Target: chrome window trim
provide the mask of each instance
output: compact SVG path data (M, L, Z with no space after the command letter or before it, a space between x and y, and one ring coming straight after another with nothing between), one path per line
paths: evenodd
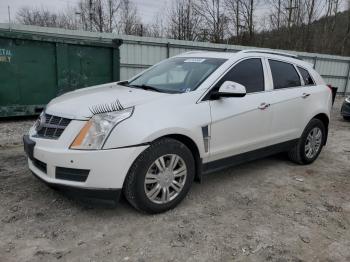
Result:
M261 59L263 66L264 72L265 86L265 90L263 91L258 92L248 93L245 95L250 95L268 92L283 90L300 88L306 86L317 86L317 84L314 78L308 69L301 65L296 63L293 63L282 58L269 57L265 56L261 56L253 55L255 56L250 56L242 58L236 61L229 67L218 77L216 81L211 84L209 88L207 88L199 98L196 103L206 102L205 101L207 100L203 100L206 96L222 78L230 70L236 65L240 62L244 61L245 60L253 58L257 58ZM272 73L271 68L269 62L269 60L273 60L286 63L292 65L296 71L299 76L301 84L301 86L289 87L284 88L280 89L274 89ZM305 85L302 77L297 67L303 68L303 69L307 70L314 83L314 85ZM270 90L266 84L266 79L270 80L271 88ZM265 70L266 67L267 73ZM265 66L264 68L264 64L265 62Z
M217 78L215 82L213 82L210 86L200 97L197 101L196 103L204 102L207 100L203 100L207 95L215 86L231 69L239 63L245 60L256 58L261 60L262 68L263 66L264 80L264 89L263 91L248 93L245 95L253 94L262 93L266 92L266 73L264 69L264 66L263 57L259 56L248 56L250 57L245 57L240 59L236 61L224 72Z
M310 85L306 85L303 78L302 77L304 84L303 86L317 86L316 82L314 78L308 69L302 66L298 65L296 65L297 69L299 67L307 71L309 75L312 79L314 84ZM301 73L299 71L299 68L298 71L301 76Z
M295 64L290 62L285 62L287 61L271 58L267 58L270 69L272 81L272 88L273 86L272 90L274 91L287 89L296 88L300 88L304 86L302 81L304 80L300 77L299 71L296 69L296 65ZM299 78L301 85L299 86L286 87L284 88L275 89L273 81L273 79L271 67L269 61L270 60L274 60L278 62L281 62L286 63L293 66L293 67L296 71L296 72L299 77Z
M297 65L293 64L294 68L299 76L300 81L301 85L301 87L306 85L305 84L305 83L303 78L297 67Z

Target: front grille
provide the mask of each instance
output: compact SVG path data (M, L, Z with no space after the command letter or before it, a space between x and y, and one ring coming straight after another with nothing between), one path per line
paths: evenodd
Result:
M37 159L33 159L32 161L34 166L46 174L47 172L47 164Z
M90 170L82 169L68 168L60 167L56 167L56 173L55 175L56 179L60 179L65 180L80 182L84 182L87 180Z
M45 114L40 116L36 129L37 133L37 137L53 139L58 139L61 135L70 122L72 120L65 118L47 114Z

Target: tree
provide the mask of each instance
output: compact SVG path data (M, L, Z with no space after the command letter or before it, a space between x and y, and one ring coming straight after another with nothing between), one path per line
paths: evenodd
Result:
M116 26L116 15L120 9L121 3L119 0L107 0L107 26L108 24L107 32L113 32L113 31Z
M81 23L84 30L104 32L112 32L116 29L117 21L118 12L120 9L121 4L120 0L81 0L78 4L78 9L76 13L80 15Z
M271 1L271 3L275 3L276 2L276 4L273 4L274 9L275 7L276 13L272 13L270 16L271 20L271 24L274 25L272 26L278 30L280 29L281 25L282 6L282 0L278 0L278 1Z
M226 0L225 2L225 6L227 11L230 23L234 29L234 33L233 33L236 40L235 42L238 44L240 43L241 29L242 29L241 20L241 0Z
M138 11L135 5L129 0L121 0L120 15L119 23L118 21L119 26L117 26L118 33L132 35L140 35L142 36L144 32L143 24L138 14Z
M168 27L168 37L181 40L190 40L192 41L197 39L199 31L198 32L198 27L200 23L201 18L196 11L192 0L176 0L173 4L171 8L168 13L168 21L167 19Z
M341 55L350 55L350 45L349 41L350 37L350 0L348 0L347 3L347 23L346 21L347 27L346 25L346 30L342 43L341 51Z
M16 19L19 23L27 25L34 25L48 27L58 27L68 29L77 29L77 23L74 17L74 13L71 9L61 13L54 13L42 8L42 9L23 7L17 12Z
M245 30L248 34L249 40L250 43L252 39L254 34L254 21L253 16L254 18L254 13L256 5L256 1L254 0L242 0L240 1L242 6L241 10L243 26L244 26Z
M227 32L228 24L229 20L226 15L225 10L223 3L223 0L197 0L194 6L197 13L201 18L201 24L200 28L201 30L200 34L200 39L205 41L209 41L215 43L221 43L224 41L225 35Z
M159 38L164 37L168 34L166 34L167 29L165 25L164 20L163 14L159 13L155 16L155 20L152 23L147 26L146 27L146 35L148 36L155 37ZM169 34L168 37L171 37Z
M339 11L340 1L342 0L326 0L326 18L332 17L332 19L326 21L330 23L326 23L326 30L331 30L332 32L334 31L337 18Z
M313 22L319 17L321 8L320 7L320 1L312 0L305 0L306 18L306 31L304 34L304 40L303 42L305 47L305 51L310 51L312 48L312 40L313 40L312 36L311 27Z
M132 34L143 35L144 30L143 25L139 17L137 7L129 0L81 0L78 5L78 13L81 17L81 22L85 30L93 31L106 32L117 32L123 34Z

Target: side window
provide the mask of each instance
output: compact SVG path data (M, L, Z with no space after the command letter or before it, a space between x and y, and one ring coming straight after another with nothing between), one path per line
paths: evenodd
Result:
M247 59L241 62L236 65L219 81L218 86L219 86L226 81L232 81L236 82L245 86L247 93L257 92L264 91L264 74L261 59L259 58L250 58L252 59Z
M271 69L274 86L274 89L281 89L290 87L294 87L301 86L301 83L299 75L292 64L287 63L273 60L269 60L270 67Z
M300 67L298 67L298 69L300 73L301 74L304 81L305 85L313 85L315 84L313 80L308 71Z

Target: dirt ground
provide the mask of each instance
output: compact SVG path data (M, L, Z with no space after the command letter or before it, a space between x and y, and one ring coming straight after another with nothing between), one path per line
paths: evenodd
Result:
M333 112L328 143L315 163L308 166L298 166L288 161L283 154L249 163L204 177L202 184L195 183L187 198L175 209L161 215L148 215L137 212L123 198L116 208L98 205L93 205L70 199L47 187L31 175L28 170L21 143L21 137L33 122L33 119L0 122L0 261L202 261L350 261L350 122L343 121L339 114L341 99L337 99Z

